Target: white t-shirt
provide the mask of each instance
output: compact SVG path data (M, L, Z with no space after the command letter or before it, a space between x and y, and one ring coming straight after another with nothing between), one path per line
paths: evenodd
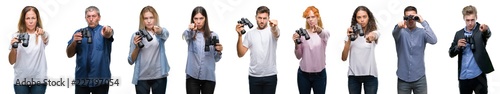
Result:
M157 79L162 77L161 73L160 54L159 50L160 50L158 41L156 38L156 34L151 32L148 32L151 36L154 39L148 42L146 38L142 38L142 40L141 40L144 45L145 46L141 49L140 50L141 55L140 68L139 80L146 80Z
M373 42L371 43L367 43L365 37L366 33L365 36L359 36L358 34L358 38L354 41L351 41L349 53L349 66L348 75L351 76L372 76L377 77L378 75L377 71L377 67L375 59L375 48L377 44L378 43ZM376 34L377 38L378 36L379 38L380 34L378 31ZM349 37L345 37L345 41L348 41Z
M267 76L276 75L277 74L276 63L276 58L277 40L279 39L274 37L269 26L266 27L266 28L262 30L254 29L250 31L245 35L245 39L243 41L243 46L247 47L250 51L250 58L251 58L249 70L249 75L255 77L263 77Z
M22 43L18 43L17 54L16 62L15 63L13 67L14 67L14 84L19 83L19 85L28 85L24 83L22 83L23 81L30 82L39 82L43 84L45 79L47 79L47 64L45 52L45 48L47 45L43 43L42 36L38 36L38 43L36 43L36 35L34 34L29 34L29 42L27 47L23 47ZM18 33L14 33L10 39L14 39L13 38L18 36ZM12 46L9 41L9 50L11 50ZM45 37L49 37L48 33L46 31L45 33Z

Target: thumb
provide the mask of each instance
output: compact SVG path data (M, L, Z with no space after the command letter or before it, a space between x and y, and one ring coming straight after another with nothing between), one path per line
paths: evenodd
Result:
M103 27L103 29L101 31L101 35L104 35L105 29L105 27Z

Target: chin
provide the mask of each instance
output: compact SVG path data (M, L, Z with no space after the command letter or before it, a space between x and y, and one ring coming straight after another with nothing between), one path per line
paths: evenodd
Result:
M91 28L98 26L96 25L89 25L89 27L93 27Z

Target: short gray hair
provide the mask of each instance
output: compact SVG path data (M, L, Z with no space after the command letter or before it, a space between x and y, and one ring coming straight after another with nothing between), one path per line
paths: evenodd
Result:
M86 15L88 11L89 12L96 11L98 15L99 16L100 16L100 12L98 8L95 6L88 6L90 7L86 8L85 13Z

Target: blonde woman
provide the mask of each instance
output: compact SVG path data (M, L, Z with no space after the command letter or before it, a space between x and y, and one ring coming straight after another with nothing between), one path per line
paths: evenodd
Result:
M165 41L169 38L169 33L166 29L159 26L159 18L158 14L155 9L151 6L147 6L142 9L140 15L139 26L139 30L132 35L130 43L130 48L128 60L130 65L135 64L133 79L132 83L135 84L136 94L149 94L150 91L154 94L165 94L168 74L170 68L166 57L165 50Z

